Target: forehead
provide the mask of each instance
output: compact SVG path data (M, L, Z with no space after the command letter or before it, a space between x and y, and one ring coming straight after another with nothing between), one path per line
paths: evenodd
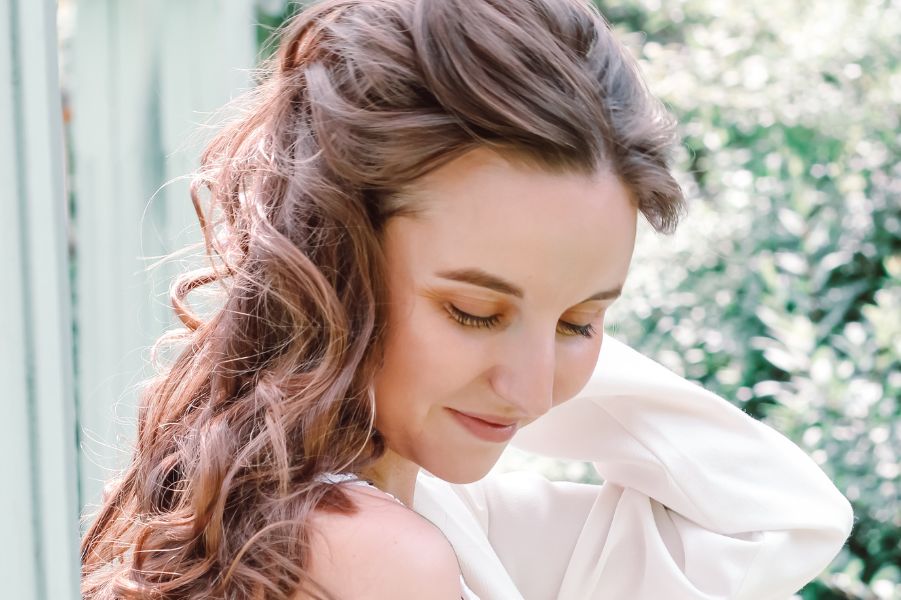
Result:
M404 192L416 215L391 219L386 228L386 251L390 267L404 265L414 277L444 270L478 268L509 280L524 288L526 295L546 297L577 295L587 289L602 286L616 287L625 280L634 244L637 211L627 190L611 172L602 170L590 175L571 173L554 173L520 162L513 162L490 150L481 148L467 153L420 178Z

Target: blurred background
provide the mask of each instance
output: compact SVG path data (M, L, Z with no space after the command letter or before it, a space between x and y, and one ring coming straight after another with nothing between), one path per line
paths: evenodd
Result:
M797 595L804 599L901 599L901 165L901 3L897 0L795 0L729 3L712 0L608 0L597 3L640 62L650 87L679 118L682 138L674 165L690 200L689 215L672 237L642 227L626 293L609 318L607 331L785 433L813 457L854 505L857 522L848 543L829 568ZM0 0L0 207L0 246L12 279L11 291L0 295L0 375L6 387L0 477L9 483L0 497L6 543L0 549L4 597L30 599L77 598L79 521L96 507L104 481L127 461L141 381L150 374L149 347L162 332L175 326L166 291L172 276L197 258L199 237L186 183L222 106L253 84L253 69L272 47L265 40L299 5L277 0ZM536 468L555 480L598 481L589 464L543 460L510 449L495 469ZM187 247L176 259L157 264L162 256Z

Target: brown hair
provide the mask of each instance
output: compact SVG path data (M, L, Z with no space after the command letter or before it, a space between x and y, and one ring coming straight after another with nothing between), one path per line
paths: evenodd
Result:
M386 219L412 209L401 192L418 177L477 146L488 146L550 170L590 172L609 165L631 192L645 218L659 231L672 231L682 210L683 197L665 162L674 127L660 104L649 96L633 62L594 7L577 0L325 0L305 9L286 24L262 84L247 96L242 115L225 126L205 151L191 190L212 266L185 276L173 287L174 308L186 327L184 348L171 366L150 383L141 401L137 444L131 464L106 499L82 543L83 595L87 599L287 598L299 593L326 593L309 577L310 514L314 509L353 512L353 505L341 487L315 481L321 472L358 472L382 456L385 444L375 429L370 383L379 364L385 321L385 289L379 233ZM204 322L189 310L185 298L191 290L216 281L226 294L221 308Z

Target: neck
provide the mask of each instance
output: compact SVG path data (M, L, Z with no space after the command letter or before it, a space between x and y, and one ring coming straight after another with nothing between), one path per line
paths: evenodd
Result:
M417 475L420 469L419 465L395 453L389 448L383 456L373 465L361 473L362 477L369 480L378 488L395 496L408 507L412 509Z

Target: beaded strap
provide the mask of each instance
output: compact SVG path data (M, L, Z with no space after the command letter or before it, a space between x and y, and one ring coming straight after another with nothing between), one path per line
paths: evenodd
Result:
M402 505L406 507L407 505L394 495L379 488L369 481L362 479L355 475L350 473L323 473L318 476L317 480L329 483L338 483L347 481L351 483L368 486L381 492L389 496Z

